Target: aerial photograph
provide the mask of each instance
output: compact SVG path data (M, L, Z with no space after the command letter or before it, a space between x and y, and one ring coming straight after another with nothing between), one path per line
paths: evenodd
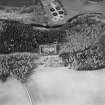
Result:
M0 105L105 105L105 42L105 0L0 0Z

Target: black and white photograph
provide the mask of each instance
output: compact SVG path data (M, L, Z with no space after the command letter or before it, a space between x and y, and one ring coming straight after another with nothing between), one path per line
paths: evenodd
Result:
M0 0L0 105L105 105L105 0Z

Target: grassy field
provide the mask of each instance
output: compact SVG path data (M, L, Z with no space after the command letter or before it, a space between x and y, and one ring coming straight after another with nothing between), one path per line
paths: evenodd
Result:
M63 67L56 67L58 68L52 67L45 67L34 73L29 80L26 85L29 92L31 99L31 103L32 101L33 105L104 105L105 103L105 86L104 82L105 78L105 70L97 71L77 72L79 71L68 70L67 68ZM3 105L32 105L30 104L29 103L29 98L22 84L15 80L9 80L5 83L4 84L0 82L0 104Z
M72 71L74 70L69 71L68 69L63 67L53 68L48 67L46 68L42 68L42 71L36 72L32 77L28 83L27 86L29 89L30 93L33 103L33 105L104 105L105 103L105 86L104 82L105 76L105 72L104 70L98 71L88 72L84 72Z
M30 105L27 95L27 94L22 85L23 84L21 84L16 80L15 80L11 79L13 80L9 80L5 83L1 83L0 81L0 105Z

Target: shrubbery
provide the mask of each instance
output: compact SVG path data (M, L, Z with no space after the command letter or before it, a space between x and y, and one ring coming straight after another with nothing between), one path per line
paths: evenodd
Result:
M26 52L22 53L17 53L5 55L0 55L0 80L4 82L9 78L9 77L14 78L20 81L21 82L27 82L28 78L30 77L33 72L35 72L35 70L34 70L37 66L35 62L37 59L38 61L38 55L33 54L29 53L25 53Z
M81 15L77 17L72 20L67 24L68 28L66 31L66 36L67 34L66 41L67 42L64 47L63 46L60 52L60 56L64 59L65 65L69 65L71 69L72 68L75 68L77 70L92 70L102 68L105 66L105 63L104 50L100 50L101 48L105 49L105 46L103 45L104 41L104 35L103 33L105 32L105 23L102 22L100 18L101 16L101 14L86 14L86 17L85 15ZM103 41L98 40L101 39L99 38L103 39ZM97 50L91 48L96 48L97 46ZM97 43L99 44L96 44Z

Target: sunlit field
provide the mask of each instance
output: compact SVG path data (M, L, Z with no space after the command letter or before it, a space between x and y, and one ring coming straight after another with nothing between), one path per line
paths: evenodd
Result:
M33 105L104 105L105 103L105 86L104 82L105 76L105 72L104 70L100 71L89 71L85 72L81 71L81 72L71 70L70 72L67 68L47 68L40 71L36 72L32 77L28 83L27 86L28 88L32 99Z
M19 81L12 79L13 80L10 79L5 83L0 82L0 105L30 105L29 102L26 91L24 89L22 85L22 84L19 83Z
M31 17L34 16L36 20L32 20L38 23L49 22L43 16L40 12L45 9L36 6L36 10L30 14L25 11L20 10L12 11L8 12L8 6L20 6L24 7L24 6L33 4L34 0L21 0L18 2L20 0L0 0L0 5L6 5L7 7L3 6L6 8L0 10L0 19L8 19L13 20L15 19L19 21L22 20L25 24L21 24L16 22L10 21L6 23L1 22L0 45L0 54L3 54L0 59L0 105L105 105L105 69L98 69L98 65L103 68L105 68L105 50L104 52L105 45L104 41L105 35L105 17L101 16L101 14L94 14L100 12L105 10L105 3L97 4L98 3L89 4L85 2L87 0L61 0L64 7L67 11L68 23L64 25L64 27L54 29L53 27L48 29L42 25L42 28L38 29L40 25L38 26L30 26L30 20L34 18ZM59 47L59 51L55 51L62 53L51 55L48 54L49 51L45 51L47 55L43 53L40 49L40 45L48 45L56 42L58 45L61 41L67 43ZM27 54L25 56L25 52L33 53L37 53L35 57ZM71 17L75 16L80 13L81 10L84 14L80 16L75 17L71 19ZM87 11L95 12L92 14L86 14L86 10ZM14 56L16 52L20 52L16 57ZM62 56L59 56L64 54L69 56L64 56L64 60ZM74 68L79 67L74 70L69 67ZM30 12L30 8L26 9ZM89 70L87 66L91 67ZM39 12L35 15L36 11ZM82 51L79 53L77 52ZM66 65L64 64L69 63Z
M29 80L26 84L23 84L18 81L11 79L7 79L9 80L5 83L0 83L0 104L3 105L46 105L104 105L105 103L105 86L104 82L105 78L105 72L104 70L96 71L78 71L68 70L68 69L64 67L60 67L54 68L47 67L39 70L38 71L33 73L33 74ZM27 92L26 90L24 87L24 85L27 89Z

